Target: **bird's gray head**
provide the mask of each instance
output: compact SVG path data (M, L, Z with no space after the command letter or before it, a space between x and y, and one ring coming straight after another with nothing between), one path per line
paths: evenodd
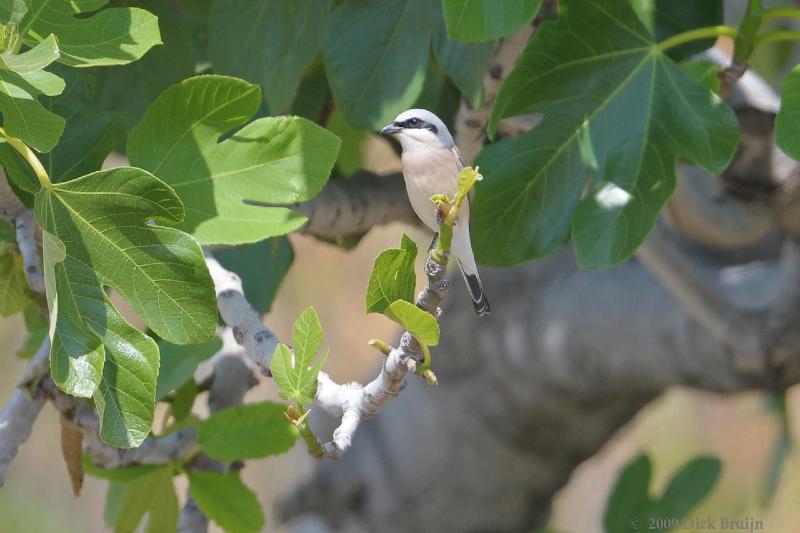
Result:
M410 109L397 116L393 123L388 125L381 130L381 135L396 136L400 142L404 150L426 147L436 147L450 148L454 146L454 140L444 123L433 113L424 109Z

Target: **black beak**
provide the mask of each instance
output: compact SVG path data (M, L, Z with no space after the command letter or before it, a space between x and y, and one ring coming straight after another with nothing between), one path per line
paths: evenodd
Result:
M380 134L386 136L390 136L400 132L402 128L401 128L397 126L393 123L384 127L381 131Z

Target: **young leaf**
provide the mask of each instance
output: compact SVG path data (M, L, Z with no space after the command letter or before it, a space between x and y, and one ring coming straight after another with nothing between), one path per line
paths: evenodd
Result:
M25 36L25 42L33 46L55 33L61 54L59 61L67 65L80 67L118 65L126 64L141 57L152 47L161 43L157 18L143 9L118 7L101 10L89 16L77 16L96 10L106 4L108 0L96 0L89 2L68 2L49 0L29 0L30 8L23 18L20 30ZM9 7L5 4L0 7L0 18L7 14Z
M210 19L210 58L216 72L240 77L260 85L270 109L275 113L285 111L292 102L300 80L306 68L321 49L331 0L263 0L256 2L249 0L214 0L211 6Z
M286 207L262 207L243 204L245 198L272 204L288 204L308 200L319 192L327 180L339 147L339 139L314 123L295 117L273 117L259 119L241 127L244 122L258 110L260 102L259 88L241 80L220 76L198 76L168 89L151 105L142 121L129 135L127 152L132 164L150 171L172 186L187 208L187 217L179 226L206 244L218 243L233 244L253 242L296 230L307 218ZM219 137L240 126L235 134L219 143Z
M310 404L316 395L317 377L328 354L328 350L320 356L314 365L313 361L323 342L323 333L321 325L314 309L309 306L296 321L293 328L294 357L286 345L279 344L270 364L270 368L278 385L280 396L287 400L295 400L302 405Z
M214 256L226 270L235 272L242 279L243 291L251 305L257 310L263 313L269 310L282 281L294 261L294 252L290 241L285 237L278 237L264 240L256 243L225 248L214 251Z
M331 13L326 29L323 53L326 71L335 102L349 123L353 126L378 130L414 103L422 89L430 47L430 40L434 17L430 16L429 0L384 0L380 2L365 2L357 0L343 0Z
M44 188L36 194L35 211L37 221L44 231L44 267L52 329L51 371L53 379L65 392L82 397L93 396L101 416L101 438L119 447L136 446L146 437L152 422L158 364L158 350L154 341L130 325L115 309L104 288L113 287L129 302L137 313L159 336L177 344L204 341L214 334L217 318L213 286L199 246L192 238L177 230L146 224L149 219L179 221L183 211L179 200L168 187L146 172L132 168L118 168L90 174L78 179Z
M55 36L51 34L40 42L34 45L31 49L19 54L14 54L10 52L5 52L0 55L0 60L11 70L19 74L28 74L43 69L59 58L59 51Z
M314 356L315 356L321 347L324 340L322 327L318 317L313 307L309 307L300 315L293 325L292 338L296 355L297 366L303 369L310 365Z
M114 482L109 485L109 492L107 497L105 518L109 525L116 531L135 531L146 513L148 517L146 532L153 533L176 531L179 512L178 501L172 481L172 465L157 466L149 472L126 482Z
M179 387L193 376L199 364L212 356L222 348L222 341L216 337L202 344L184 345L176 345L162 340L158 343L160 355L160 364L156 392L156 398L161 399L171 391Z
M417 245L404 233L401 239L401 249L388 249L381 252L376 259L369 280L366 295L366 314L384 312L389 305L396 300L404 300L408 302L413 302L416 279L415 270L415 261L417 254Z
M254 493L242 483L237 473L225 474L207 471L198 471L188 473L191 495L201 510L212 520L229 533L253 533L261 530L264 525L264 517L259 503Z
M210 456L221 461L257 458L284 453L291 448L297 436L297 430L286 417L284 406L269 401L233 407L216 412L198 425L198 444L201 450Z
M23 269L22 260L19 254L11 250L8 244L0 244L0 316L6 317L17 313L25 308L30 301L26 295L25 290L27 283L24 276ZM2 251L3 247L7 250Z
M442 0L442 4L449 37L456 40L472 42L479 41L490 41L509 35L532 20L539 10L542 0L504 0L502 6L498 6L496 0Z
M642 454L626 465L620 474L606 504L603 520L604 529L605 533L613 533L631 530L631 521L635 519L644 520L646 512L652 501L649 495L649 486L652 473L652 468L649 456Z
M439 325L437 321L432 315L413 304L404 300L397 300L386 309L385 314L394 321L401 325L419 340L423 344L430 346L438 344L440 332Z
M0 69L0 110L3 120L3 127L10 136L19 138L26 144L40 152L47 152L55 146L64 128L65 122L63 118L47 110L38 100L41 95L54 96L60 94L64 88L63 80L45 71L40 71L23 75L4 69Z
M727 166L738 141L739 131L734 112L709 90L695 84L659 49L626 0L564 0L564 13L557 22L543 22L499 92L491 116L490 131L494 131L500 118L529 113L543 113L543 122L532 131L516 139L495 143L484 150L477 161L487 178L478 186L472 214L472 238L478 259L486 263L507 266L550 254L563 247L571 232L579 265L584 268L606 268L627 259L650 231L661 207L675 187L675 163L679 159L717 173ZM564 39L565 32L583 36L579 39Z

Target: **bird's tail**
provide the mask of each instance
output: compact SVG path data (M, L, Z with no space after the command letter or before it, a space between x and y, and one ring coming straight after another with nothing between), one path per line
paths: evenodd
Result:
M490 310L490 305L480 280L477 267L471 245L470 235L468 223L461 223L453 227L453 235L451 251L458 261L459 266L473 301L476 313L481 316L485 316L489 314Z
M473 273L468 273L459 259L459 265L461 272L472 298L476 313L480 316L485 316L489 314L491 310L489 301L484 290L479 276L477 272Z

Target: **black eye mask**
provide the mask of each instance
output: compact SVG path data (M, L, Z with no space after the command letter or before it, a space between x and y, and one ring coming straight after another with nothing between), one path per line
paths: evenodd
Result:
M405 129L426 129L434 133L434 134L438 134L438 128L434 125L418 118L413 117L404 121L398 121L393 124L396 126Z

